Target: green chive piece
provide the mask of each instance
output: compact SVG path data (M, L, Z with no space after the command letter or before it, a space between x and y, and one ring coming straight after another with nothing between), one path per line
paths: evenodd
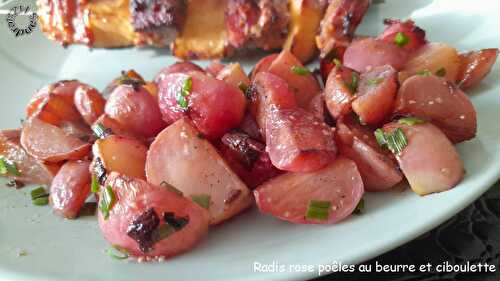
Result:
M387 143L387 142L385 134L383 130L379 128L380 129L375 130L374 134L377 142L379 145L379 146L383 147L388 144Z
M33 200L43 197L47 197L49 195L46 191L44 187L40 186L40 187L33 189L30 193L32 201Z
M331 202L329 201L314 200L310 200L307 211L306 212L306 218L308 219L312 219L327 220L330 214Z
M424 69L416 72L417 75L426 76L430 76L432 74L428 69Z
M171 185L164 181L163 180L160 184L160 186L164 187L170 190L170 191L175 193L181 196L183 196L183 192Z
M96 176L94 175L92 175L91 186L91 192L94 193L98 193L100 189L100 185L98 181Z
M187 77L184 81L182 88L182 96L188 96L192 89L192 79L191 77Z
M21 176L21 174L17 168L16 164L15 163L10 161L2 156L0 156L0 174L5 175L10 174L8 175L17 176Z
M171 226L167 224L164 224L154 230L152 234L152 240L156 243L162 240L167 238L175 232L175 229Z
M244 93L246 93L246 90L247 92L249 86L243 82L239 82L238 84L238 88Z
M100 123L98 123L91 127L91 128L93 132L96 137L101 139L105 138L111 134L111 133L110 129L105 127Z
M118 260L124 260L129 258L129 255L127 251L126 250L116 246L111 246L111 247L105 250L105 253L112 258ZM116 251L120 253L119 254L115 254L114 252Z
M361 198L361 199L353 212L356 215L361 215L364 211L365 204L364 199L365 198Z
M418 124L424 124L425 122L426 121L419 118L415 117L405 117L398 120L399 125L400 124L409 125L407 126L412 126Z
M339 68L342 67L342 63L338 58L334 58L332 61L335 65L335 66Z
M445 68L443 66L442 68L438 69L435 74L436 74L436 76L442 77L446 76L446 72L447 73Z
M383 82L384 80L384 78L378 77L380 78L376 78L370 79L367 81L368 85L377 85Z
M408 44L410 39L403 33L402 32L398 32L395 37L394 40L395 44L399 46L399 47L403 47L407 44Z
M191 199L196 203L202 207L206 209L209 209L210 203L210 195L206 194L202 194L198 195L191 195Z
M106 186L106 187L101 194L101 198L102 197L100 201L99 208L104 217L105 221L109 216L110 210L111 210L114 204L116 199L115 195L111 186Z
M353 72L352 71L351 80L348 84L347 82L345 83L346 85L353 94L357 91L358 86L359 82L359 75L357 73Z
M393 133L386 134L387 144L388 149L395 154L398 155L401 153L408 144L406 137L403 131L399 127L392 132Z
M307 75L311 73L310 70L304 67L296 66L292 66L291 69L292 72L298 75L305 76L303 75Z
M179 96L178 101L179 106L182 108L187 109L188 107L188 103L185 97L183 96Z
M97 207L97 203L95 202L86 202L79 211L79 217L92 216L94 216L96 213Z
M48 205L49 201L48 196L44 197L40 197L33 200L32 201L33 204L37 206L43 206Z

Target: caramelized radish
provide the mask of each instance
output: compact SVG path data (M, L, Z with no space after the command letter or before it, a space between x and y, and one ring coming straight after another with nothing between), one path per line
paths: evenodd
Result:
M214 60L205 68L205 72L209 75L213 77L216 77L221 70L226 66L219 61Z
M46 184L50 184L54 176L57 172L59 168L59 165L45 163L31 156L21 147L20 142L21 130L4 130L0 132L0 156L1 156L8 161L14 163L20 175L7 174L6 176L25 183Z
M400 166L413 191L420 195L426 195L432 193L445 191L451 189L460 182L464 175L464 169L463 164L455 148L445 135L435 126L429 123L422 124L408 125L401 124L394 122L385 125L383 129L386 132L391 132L398 128L403 131L407 141L407 145L400 154L396 156Z
M103 139L100 139L95 142L93 146L93 151L94 157L98 157L103 167L108 171L113 171L125 175L141 179L146 179L145 170L146 157L148 148L141 142L134 139L115 135L110 135Z
M207 233L209 219L208 212L188 199L164 187L156 186L139 179L133 178L113 172L108 176L105 185L111 189L115 199L109 210L109 217L105 218L102 212L98 213L99 224L104 236L109 243L125 250L131 255L139 257L145 256L152 257L171 257L192 249ZM180 220L184 223L168 227L165 218L169 216ZM150 214L156 217L156 225L147 220L141 220L145 214ZM132 234L131 230L142 226L142 235L139 237ZM161 228L166 229L164 237L159 233ZM103 204L103 197L101 193L99 204Z
M254 193L259 209L262 213L272 215L282 220L289 221L294 223L313 224L329 224L338 222L349 216L355 209L362 197L364 192L362 179L354 162L344 157L339 157L336 161L323 169L309 173L288 173L277 177L265 183L256 189ZM323 201L328 204L328 209L324 210L328 215L320 219L308 215L308 210L311 200Z
M55 126L37 119L38 118L32 118L22 124L23 126L21 136L21 144L28 153L38 159L50 162L58 162L66 160L76 160L84 158L90 151L91 145L67 134L61 129Z
M492 68L496 61L498 54L498 49L492 49L484 49L479 51L475 51L460 55L461 62L457 78L457 82L461 89L468 89L473 87L480 83L490 72Z
M415 23L411 20L409 20L402 22L400 20L396 20L386 19L384 23L386 27L382 34L378 35L378 39L391 43L396 44L396 41L400 42L400 47L401 47L411 52L417 50L427 42L425 38L426 34L424 30L415 25ZM406 42L402 41L405 40Z
M321 90L316 79L312 74L305 70L301 62L288 50L283 50L276 58L269 67L267 71L278 76L287 82L290 89L295 95L297 103L300 107L306 108L313 97L320 93Z
M166 125L163 121L157 101L150 95L148 91L141 86L126 85L124 84L116 87L112 92L106 104L105 109L106 115L113 119L125 129L145 138L153 137L161 131Z
M80 85L76 90L74 96L74 103L78 111L88 125L92 125L104 112L104 109L106 101L96 89L87 85Z
M443 78L432 76L421 76L417 75L406 80L401 87L398 93L395 108L395 115L413 116L428 120L440 128L448 137L452 142L456 143L471 139L475 136L477 128L476 112L468 97L457 87Z
M424 72L428 72L432 74L439 74L449 81L456 81L460 65L460 58L456 49L444 43L428 43L419 49L411 55L399 74L399 81L401 85L405 80L414 75Z
M152 144L148 152L146 167L146 171L148 182L158 185L164 182L173 186L182 191L185 196L203 196L209 203L208 209L210 213L210 224L217 224L232 217L248 207L252 202L249 190L233 172L211 144L205 139L199 137L199 132L185 119L180 119L160 133Z
M251 73L251 78L252 82L254 80L256 75L260 72L266 71L267 73L269 68L273 62L278 56L278 54L270 54L261 59L257 63L254 67Z
M297 172L310 172L318 170L324 167L333 161L336 157L337 149L334 140L332 129L323 122L315 118L314 115L300 108L286 109L271 111L266 120L266 138L267 150L273 165L282 170Z
M198 71L203 73L205 72L202 68L195 64L191 62L187 61L181 61L173 64L160 70L156 75L153 80L156 85L159 85L162 79L163 80L168 74L175 73L188 73L192 71Z
M175 73L166 76L159 86L159 101L162 114L165 121L170 124L185 116L189 116L200 132L208 138L212 140L219 138L229 130L237 127L242 120L245 111L246 101L244 94L236 87L207 75L199 72L191 72L188 74ZM182 105L179 102L184 84L190 79L192 81L189 93L184 93L184 97L186 104Z
M344 56L344 65L358 72L362 73L378 66L389 65L397 70L401 70L405 64L408 57L408 54L406 50L394 44L372 38L368 38L355 41L346 49Z
M144 140L144 136L139 135L129 130L129 128L126 128L115 120L105 114L103 114L98 118L92 126L93 130L94 129L98 126L104 128L109 134L113 134L127 137L140 140Z
M357 81L358 77L357 73L348 68L341 66L333 68L328 77L324 91L324 95L326 106L332 117L336 119L351 112L352 111L351 104L355 97L355 90L353 86L353 81Z
M376 67L369 71L364 73L361 75L357 95L355 99L352 103L352 109L359 117L362 122L368 124L375 125L380 123L387 119L393 109L398 86L397 81L397 71L389 65L384 66Z
M90 161L67 161L61 168L54 178L50 188L50 202L55 213L65 218L76 218L90 192L91 177L89 171Z

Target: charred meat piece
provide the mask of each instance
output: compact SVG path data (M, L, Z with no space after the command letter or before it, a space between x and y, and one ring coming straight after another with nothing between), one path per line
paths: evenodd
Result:
M130 3L131 20L134 31L138 33L139 41L145 41L143 43L151 43L163 46L167 45L175 39L178 31L182 26L185 19L185 11L186 5L185 0L131 0Z
M245 46L255 46L267 50L279 48L283 45L288 33L288 26L290 19L288 8L287 1L283 0L229 0L226 12L226 24L229 35L230 44L237 48Z
M371 3L371 0L334 0L330 2L325 15L320 25L320 33L316 38L316 43L322 58L328 55L333 51L337 49L344 50L353 39L355 30L360 23Z

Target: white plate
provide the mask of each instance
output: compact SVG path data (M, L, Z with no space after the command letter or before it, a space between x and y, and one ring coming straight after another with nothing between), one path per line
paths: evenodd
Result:
M53 216L49 207L35 207L31 205L27 188L18 191L0 187L0 280L19 281L49 281L163 280L297 280L317 276L316 272L299 272L287 270L281 273L259 273L253 271L254 262L269 264L274 261L285 266L307 264L315 266L340 261L346 263L358 263L394 248L433 228L465 207L489 188L500 176L500 68L498 64L494 71L472 95L472 100L478 112L478 138L458 146L468 172L463 182L451 191L422 198L409 191L366 195L366 213L333 226L310 226L290 224L250 211L219 227L213 228L208 237L195 250L164 263L139 264L131 262L119 262L109 258L103 252L107 245L101 235L94 218L86 218L70 221ZM35 90L45 84L63 78L76 78L102 88L123 69L134 68L149 79L160 69L174 60L165 53L150 49L95 50L90 51L83 47L72 47L66 50L47 40L39 32L16 39L6 28L4 18L0 18L0 95L0 128L17 128L27 102ZM412 17L427 31L429 40L447 42L462 50L500 46L498 1L470 1L466 0L432 1L406 1L400 0L372 7L359 32L374 35L382 29L382 19L389 17L400 18ZM27 256L17 257L20 250L27 251Z

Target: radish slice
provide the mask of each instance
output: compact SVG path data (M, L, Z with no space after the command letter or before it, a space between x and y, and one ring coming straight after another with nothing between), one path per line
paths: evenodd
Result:
M276 177L257 188L254 192L255 197L259 208L262 213L272 215L282 220L289 221L294 223L311 224L329 224L338 222L349 216L353 212L360 201L364 192L362 180L355 163L353 161L340 156L337 160L325 168L321 170L309 173L289 173ZM330 205L326 211L329 215L323 219L316 219L307 217L308 210L311 200L323 201Z
M360 40L354 41L346 50L344 54L344 65L361 73L368 71L377 66L390 65L397 70L401 70L404 66L408 57L408 54L406 50L394 44L372 38L367 38Z
M492 68L496 61L498 55L499 49L495 49L484 49L479 51L475 51L460 55L460 60L461 60L459 72L457 78L457 84L463 89L467 89L472 88L480 83L490 72Z

